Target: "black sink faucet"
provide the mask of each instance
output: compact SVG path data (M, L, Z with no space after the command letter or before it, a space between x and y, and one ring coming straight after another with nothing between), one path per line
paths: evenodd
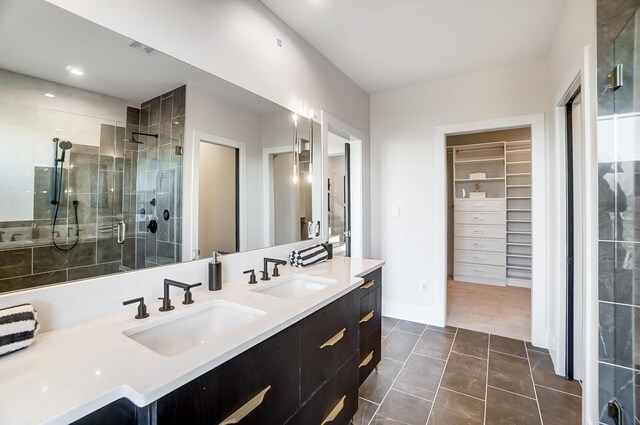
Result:
M190 304L194 303L191 291L192 288L202 285L202 283L191 284L191 285L169 279L164 279L164 293L162 298L158 298L163 301L162 306L159 310L162 311L169 311L174 309L175 307L171 305L171 300L169 296L169 290L170 286L174 286L183 289L185 292L184 297L183 304Z
M270 279L268 272L268 263L274 263L273 277L277 277L281 275L279 275L278 264L283 266L287 264L287 261L283 260L268 258L264 258L263 263L263 267L261 280L266 281Z

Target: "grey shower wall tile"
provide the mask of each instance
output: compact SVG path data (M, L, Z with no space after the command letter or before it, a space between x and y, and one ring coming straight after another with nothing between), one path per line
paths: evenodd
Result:
M640 305L640 244L633 242L626 243L602 241L599 244L599 262L598 266L599 282L599 300L606 301L628 304Z
M173 90L173 109L172 118L180 117L185 115L186 95L186 84L180 87Z
M147 105L143 104L143 106L140 110L140 120L139 125L142 127L148 127L149 125L149 116L150 108L148 102Z
M157 240L156 236L157 235L147 231L145 241L145 261L148 262L157 263L157 249L156 244Z
M122 245L122 265L131 269L135 269L136 265L136 238L127 238Z
M98 212L97 205L97 194L76 194L72 193L69 197L71 205L69 208L69 223L74 226L76 221L73 204L74 200L78 202L78 222L81 232L81 237L96 236L97 216Z
M26 249L4 250L0 250L0 279L4 279L12 277L23 276L32 273L32 262L33 254L32 249L28 248Z
M161 100L159 96L149 101L149 121L148 125L151 126L158 124L160 124L160 104Z
M637 112L635 101L637 87L634 87L635 77L635 65L636 63L635 52L637 48L636 43L636 32L637 28L640 24L639 15L635 13L626 24L614 40L614 64L623 64L623 85L615 91L614 96L615 100L614 107L614 113L619 114Z
M632 242L640 240L640 204L638 195L640 195L640 187L636 186L640 184L640 180L636 182L636 177L640 172L640 162L633 161L617 162L616 180L618 188L616 204L616 210L617 228L615 240ZM630 138L622 137L618 137L617 145L637 144L635 137ZM640 152L634 152L635 148L628 146L618 146L618 150L625 150L627 154L640 155ZM640 120L638 120L638 130L640 130Z
M114 125L106 124L102 123L100 131L100 169L113 169L113 158L116 153L115 149L116 133L116 129Z
M140 109L129 106L127 106L126 117L126 124L129 125L140 125L141 110Z
M144 268L145 264L146 248L146 242L145 238L139 237L135 239L135 268L138 269Z
M79 244L69 252L60 251L53 246L37 247L33 249L33 273L47 272L69 268L95 264L96 262L96 242L88 242ZM62 248L68 249L72 245L63 245Z
M176 245L172 243L167 242L163 242L157 241L157 264L172 264L176 262L175 253L176 249Z
M50 203L54 197L54 167L40 167L36 166L34 169L34 219L49 219L53 217L53 207ZM63 196L60 203L61 208L66 206L66 198ZM64 194L66 187L66 183L63 178L63 181L61 193ZM59 215L64 216L64 214Z
M116 238L102 238L97 240L97 263L105 263L110 262L121 261L122 255L122 246L118 243Z
M172 120L172 110L173 100L172 96L166 98L161 100L161 115L160 120L159 143L161 145L170 144L171 140Z
M76 145L69 154L71 167L69 170L69 188L72 193L97 193L99 161L99 148L95 146L87 146L83 149L84 153L76 152Z
M624 424L634 424L634 409L633 407L635 402L634 391L635 382L638 378L638 373L632 370L601 363L599 363L599 408L600 424L615 425L614 421L608 416L607 411L608 402L615 398L625 407L624 412Z
M18 290L22 290L39 286L63 282L67 281L67 270L62 270L58 271L50 272L36 274L22 277L18 277L0 280L0 292L6 292Z
M640 318L638 308L624 305L599 302L599 357L600 361L606 362L628 367L635 367L633 355L634 348L633 341L640 338L636 324L640 323Z
M68 279L69 281L101 276L108 274L118 273L119 271L120 262L113 262L111 263L107 263L88 266L68 269Z

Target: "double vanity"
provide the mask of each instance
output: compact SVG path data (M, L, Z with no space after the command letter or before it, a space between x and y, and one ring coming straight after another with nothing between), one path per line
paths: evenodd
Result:
M137 320L135 305L122 307L122 312L41 334L31 347L0 359L0 423L151 424L254 424L347 424L357 411L359 386L380 360L382 261L336 257L330 261L302 269L282 268L281 276L249 285L246 277L224 284L221 291L209 291L201 286L190 288L193 304L182 304L183 291L170 292L175 310L160 312L164 301L154 301L147 306L149 317Z

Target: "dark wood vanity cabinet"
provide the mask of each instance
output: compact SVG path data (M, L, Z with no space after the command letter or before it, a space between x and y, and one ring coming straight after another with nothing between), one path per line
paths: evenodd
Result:
M126 399L119 400L79 420L78 424L167 425L176 424L264 424L311 425L327 423L338 425L348 424L358 409L358 388L379 362L381 354L381 267L365 276L364 284L295 324L143 408L138 408Z
M360 297L359 310L359 383L362 384L380 361L381 357L381 339L382 297L382 269L380 268L364 276L364 282L357 291Z
M158 400L155 407L158 425L185 424L197 425L202 424L238 423L247 424L281 424L294 414L300 405L299 394L299 376L298 347L299 327L292 326L192 381Z

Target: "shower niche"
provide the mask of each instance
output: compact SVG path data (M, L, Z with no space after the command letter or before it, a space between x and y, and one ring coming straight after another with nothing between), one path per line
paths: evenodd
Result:
M9 291L173 263L182 261L182 172L186 85L177 87L140 103L123 100L5 70L0 70L0 87L20 88L18 103L0 97L0 113L11 125L0 125L0 138L15 141L2 161L0 172L7 184L0 191L3 201L0 207L0 292ZM40 100L31 101L36 93L42 97L43 90L55 96L49 104Z

